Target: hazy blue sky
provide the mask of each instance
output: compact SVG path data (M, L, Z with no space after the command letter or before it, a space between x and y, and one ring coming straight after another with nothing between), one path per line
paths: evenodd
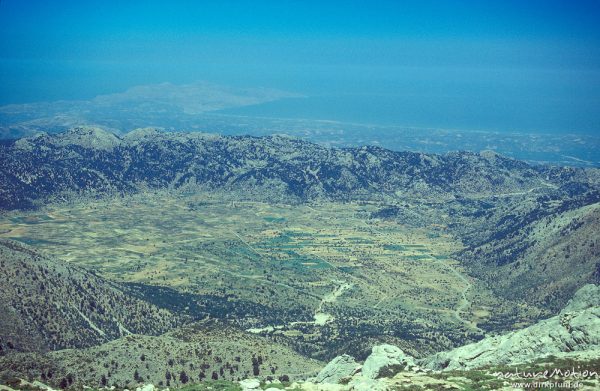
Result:
M421 126L458 127L486 129L570 131L597 132L600 124L600 1L327 1L101 1L1 0L0 5L0 104L61 99L89 98L101 93L116 92L134 85L167 81L178 83L206 80L236 86L267 86L303 93L312 96L295 113L293 107L265 106L260 113L320 117Z

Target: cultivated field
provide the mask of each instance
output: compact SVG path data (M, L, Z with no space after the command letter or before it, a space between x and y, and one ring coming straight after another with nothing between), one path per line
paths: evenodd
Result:
M224 201L222 196L210 194L179 195L165 194L139 194L134 196L51 206L38 212L0 215L0 236L25 242L51 255L93 270L113 280L173 288L185 294L219 296L231 301L242 301L290 313L283 319L261 316L260 312L247 314L242 324L250 332L299 339L309 344L324 340L340 343L365 335L376 338L379 333L425 345L432 349L454 344L456 340L481 333L475 321L489 314L489 307L472 305L473 282L451 255L462 246L446 233L443 226L413 227L398 222L371 218L382 206L375 203L321 203L306 205L275 205L257 202Z

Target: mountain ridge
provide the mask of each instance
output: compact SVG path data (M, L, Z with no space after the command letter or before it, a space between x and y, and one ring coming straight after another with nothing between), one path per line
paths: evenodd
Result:
M325 198L346 200L375 198L386 199L419 196L448 198L448 194L490 196L513 193L557 190L568 193L567 185L577 188L582 186L593 192L600 191L600 170L534 166L496 154L464 152L455 152L442 155L391 151L378 147L332 149L290 137L221 136L201 133L167 133L148 130L135 132L122 138L102 129L79 127L57 135L41 135L0 144L0 178L4 184L0 192L0 206L4 209L30 208L37 202L60 194L93 192L106 193L132 192L141 187L177 189L197 185L213 190L218 189L300 202Z

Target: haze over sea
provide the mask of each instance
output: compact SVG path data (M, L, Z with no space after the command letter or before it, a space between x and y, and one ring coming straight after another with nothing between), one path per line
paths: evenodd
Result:
M54 2L9 0L0 4L0 104L91 98L97 95L118 92L133 86L165 82L186 83L203 80L235 87L270 87L302 94L306 98L292 98L250 107L228 109L224 113L254 116L323 119L362 123L451 129L596 134L600 125L600 31L597 24L600 2L537 1L449 2L421 1L391 2L321 2L227 1L215 3L180 1L173 2L61 1Z

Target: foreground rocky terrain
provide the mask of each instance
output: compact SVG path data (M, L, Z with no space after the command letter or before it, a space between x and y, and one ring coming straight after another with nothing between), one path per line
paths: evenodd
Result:
M400 349L391 345L381 345L373 347L372 353L362 365L349 356L341 356L334 359L314 378L302 385L302 389L377 390L426 389L510 389L510 383L518 383L519 379L503 375L518 368L522 372L540 372L533 363L546 360L546 368L574 371L571 367L552 367L566 358L574 362L580 362L577 368L582 373L579 380L588 380L587 389L593 389L599 385L598 373L600 366L600 285L587 285L580 289L558 315L521 330L503 335L485 338L479 342L417 360L407 355ZM472 378L476 371L486 374L476 385ZM338 387L319 386L319 384L334 384ZM557 375L554 380L568 377ZM532 379L545 377L539 374ZM584 374L585 369L593 374Z
M580 289L560 314L519 331L485 339L479 342L418 360L405 353L398 347L387 344L374 346L370 354L362 364L349 355L338 356L321 369L315 377L307 378L295 373L296 382L290 383L288 375L277 378L259 373L238 382L224 383L207 382L185 387L185 383L194 381L185 374L187 366L176 376L181 360L171 365L172 369L167 369L167 385L182 386L187 390L227 389L232 390L286 389L291 390L440 390L450 389L461 390L496 389L510 390L534 386L542 382L565 385L569 382L578 384L577 389L594 390L600 385L598 374L600 370L600 285L587 285ZM13 363L10 371L3 370L4 378L12 377L10 383L14 389L34 389L29 382L17 379L37 371L58 370L56 363L65 359L60 357L71 354L66 351L40 357L34 361ZM155 360L167 351L173 354L173 344L168 340L162 342L172 345L167 348L133 337L128 338L129 344L114 346L107 345L94 351L94 356L104 357L105 362L119 356L118 350L138 344L145 349L144 360L147 369L155 364ZM155 376L135 369L136 376L127 387L143 391L154 390L156 385L146 382ZM72 377L60 387L81 387L83 383L98 385L89 377L85 379ZM90 362L91 357L82 351L74 354L75 359L66 368L72 371L77 363ZM191 369L198 360L191 353L185 361ZM123 373L123 367L110 367L108 372ZM140 366L127 362L125 372ZM202 338L188 339L188 343L201 344ZM157 389L164 389L165 381L160 380ZM316 368L316 363L307 363L307 368ZM101 386L106 386L104 374L100 380ZM189 345L188 349L197 349L199 345ZM127 379L119 379L122 385ZM207 364L200 364L201 370ZM46 375L50 383L54 381ZM228 334L235 340L234 334Z
M206 381L228 381L233 382L252 377L283 381L303 379L315 374L323 363L305 358L287 347L272 341L221 325L203 322L184 327L159 336L130 335L92 348L82 349L59 350L44 354L21 353L0 357L1 374L7 379L16 377L42 380L59 388L70 388L79 389L86 385L96 387L104 386L120 388L133 387L141 383L152 383L161 387L182 387L188 384Z
M467 345L450 351L437 354L422 360L420 364L427 368L438 370L465 370L483 368L493 366L525 363L547 356L570 352L576 352L597 351L600 346L600 286L594 285L586 285L577 292L571 301L562 309L558 315L541 321L529 327L507 334L486 338L476 343Z

